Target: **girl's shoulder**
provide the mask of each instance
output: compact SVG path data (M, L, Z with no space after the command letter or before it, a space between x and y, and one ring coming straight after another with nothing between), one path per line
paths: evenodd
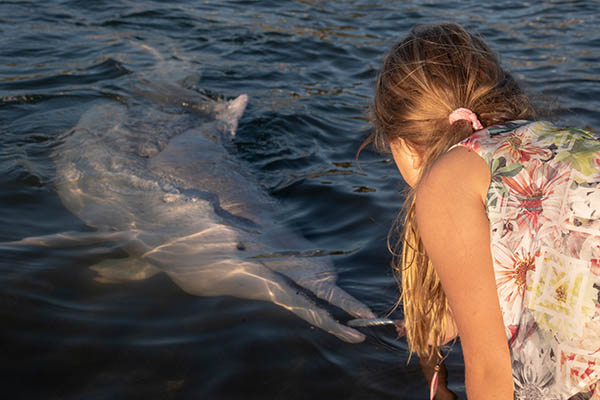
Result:
M474 195L482 199L482 203L486 196L490 181L490 170L487 164L476 151L464 146L455 146L440 157L424 175L420 181L417 190L417 199L419 196L419 192L431 192L432 190L441 193L445 193L446 201L454 193L459 198L465 195Z
M521 121L512 121L499 125L491 126L475 132L467 138L453 146L439 158L421 179L419 186L428 190L439 185L449 185L448 191L458 188L462 190L475 190L482 199L486 198L490 182L490 165L494 156L498 154L498 149L507 145L512 149L520 137L531 136L532 131L543 130L547 123L527 121Z
M475 132L467 138L453 146L434 163L421 179L418 187L427 188L434 188L441 184L447 186L443 191L449 192L457 188L468 191L475 188L485 200L493 172L511 175L531 163L536 164L550 162L567 163L589 176L590 170L597 171L597 167L600 163L600 141L590 132L581 129L560 127L546 121L512 121L502 124L494 125Z

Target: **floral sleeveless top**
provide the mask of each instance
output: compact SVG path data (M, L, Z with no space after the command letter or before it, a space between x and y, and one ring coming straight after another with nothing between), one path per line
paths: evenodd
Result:
M558 128L547 122L517 121L490 127L477 132L459 144L476 152L488 163L492 175L486 202L486 211L490 222L491 248L497 288L511 354L516 399L568 399L581 392L578 398L600 399L600 316L600 142L589 132L571 128Z

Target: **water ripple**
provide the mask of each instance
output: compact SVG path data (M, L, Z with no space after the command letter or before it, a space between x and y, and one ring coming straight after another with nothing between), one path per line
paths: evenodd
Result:
M333 2L252 0L202 1L80 0L0 1L0 202L0 241L16 240L28 236L90 229L66 210L53 189L56 173L49 155L86 110L97 101L128 103L130 95L144 82L178 83L212 98L249 94L249 105L234 142L234 150L279 202L280 222L311 240L318 254L327 253L335 263L339 284L382 315L391 309L398 294L389 266L386 233L403 201L404 185L390 158L364 150L357 166L353 156L369 128L365 119L377 69L386 50L414 24L455 20L481 35L501 56L502 62L535 94L554 104L554 118L561 122L598 129L600 125L600 85L599 78L600 19L596 2L583 0L523 1L461 1L345 0ZM0 248L0 312L3 322L4 392L26 398L182 398L238 399L257 398L425 398L426 388L417 364L407 364L406 342L396 341L392 332L370 330L363 345L345 344L272 305L228 298L200 298L185 294L163 274L141 282L113 285L99 284L89 266L108 258L124 257L122 250L103 244L69 249ZM449 363L455 390L464 394L461 353L456 348ZM334 307L327 308L342 322L349 316Z

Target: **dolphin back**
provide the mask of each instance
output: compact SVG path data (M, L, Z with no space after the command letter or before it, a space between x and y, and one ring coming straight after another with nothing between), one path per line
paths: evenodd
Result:
M228 211L227 206L235 204L260 203L269 198L252 182L248 182L250 175L240 173L244 168L216 138L224 134L233 135L247 103L247 96L243 95L229 102L214 102L200 95L197 100L209 103L203 108L213 110L211 115L203 115L200 119L193 111L181 109L176 112L160 103L136 102L125 104L104 101L94 105L83 114L76 126L64 135L52 155L57 171L56 188L65 207L89 225L102 230L140 230L168 237L186 235L206 228L222 221ZM163 93L162 97L174 98ZM227 199L222 206L221 198Z

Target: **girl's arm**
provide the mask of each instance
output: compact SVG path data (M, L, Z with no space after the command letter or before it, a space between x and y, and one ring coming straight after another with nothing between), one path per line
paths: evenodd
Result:
M470 400L487 399L513 400L513 385L509 351L496 288L490 248L489 223L485 212L484 203L490 180L488 165L478 155L463 147L457 147L442 156L422 179L417 188L416 207L417 225L426 250L438 274L451 308L461 340L465 364L467 396Z

